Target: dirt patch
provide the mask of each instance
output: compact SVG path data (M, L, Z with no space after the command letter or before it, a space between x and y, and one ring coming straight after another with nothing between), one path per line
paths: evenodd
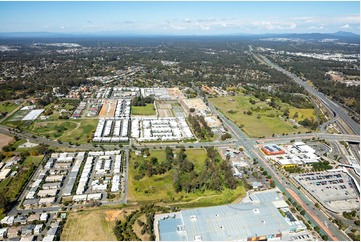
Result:
M103 105L101 110L99 114L99 117L114 117L115 112L117 104L117 100L105 100L104 102L103 100Z
M159 117L173 117L173 115L170 109L158 109L158 113Z
M105 212L106 217L105 218L107 222L112 222L118 219L122 219L125 215L125 212L122 210L109 210Z
M14 141L14 138L3 134L0 134L0 150L5 146Z

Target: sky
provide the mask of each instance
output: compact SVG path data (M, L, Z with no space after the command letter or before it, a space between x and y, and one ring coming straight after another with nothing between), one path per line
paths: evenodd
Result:
M159 2L127 2L123 1L101 2L7 2L0 1L0 32L43 32L66 33L107 33L130 34L155 34L190 35L238 34L287 33L331 33L339 31L346 31L360 34L360 1L347 2L343 1L325 1L317 2L303 1L299 2L271 1L262 2L258 1L247 2L243 1L233 2L216 1L212 2L194 2L190 1L182 2L169 1Z

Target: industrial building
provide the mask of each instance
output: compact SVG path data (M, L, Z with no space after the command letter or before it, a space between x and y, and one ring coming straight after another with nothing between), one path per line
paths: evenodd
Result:
M279 190L275 189L262 192L253 193L247 197L239 204L234 204L203 208L198 208L186 210L182 210L179 212L156 215L154 223L156 234L156 240L167 241L190 241L194 240L217 241L229 241L242 240L246 241L275 240L289 240L290 233L306 230L306 226L295 218L290 211L287 204L282 198L282 194ZM282 216L278 209L283 210L286 216Z
M181 117L175 118L155 118L145 117L143 118L133 118L132 121L131 136L139 141L155 141L159 140L164 141L170 141L190 139L194 137L185 119Z

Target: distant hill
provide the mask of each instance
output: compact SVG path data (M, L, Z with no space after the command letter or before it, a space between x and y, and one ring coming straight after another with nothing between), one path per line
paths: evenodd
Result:
M295 38L307 40L313 40L318 41L324 39L337 39L341 41L345 41L349 42L358 43L360 42L360 35L349 32L339 31L335 33L298 33L276 34L272 33L258 34L243 34L245 33L232 34L214 35L210 36L204 35L171 35L153 34L155 35L147 34L141 34L111 33L65 33L43 32L14 32L0 33L0 38L4 39L11 38L75 38L109 37L135 37L140 38L144 37L173 38L180 38L185 39L190 37L195 38L220 37L228 37L232 38L236 37L245 38L257 38L255 39L264 38Z

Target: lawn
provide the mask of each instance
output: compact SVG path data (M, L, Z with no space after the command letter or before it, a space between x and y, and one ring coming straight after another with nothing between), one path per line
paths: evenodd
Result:
M172 170L160 175L153 175L152 177L146 176L139 180L135 180L134 176L138 173L134 168L135 161L149 160L153 157L157 157L159 162L165 160L165 150L151 150L150 155L146 158L140 156L136 156L134 152L131 152L130 164L129 165L128 200L135 202L160 202L176 204L186 207L196 207L206 205L218 205L232 202L239 197L245 194L245 191L243 187L239 187L235 190L225 189L221 192L207 190L203 192L199 191L192 193L181 192L177 193L173 186L174 175ZM187 149L186 152L188 159L194 163L194 170L199 173L203 168L207 154L206 149ZM179 152L178 150L174 150L175 154Z
M145 106L132 106L131 109L131 114L134 115L156 115L156 112L153 104L148 104Z
M0 113L9 113L15 109L15 108L19 106L13 102L5 101L1 102L0 103Z
M60 139L61 141L70 142L86 143L91 140L95 131L98 121L99 120L93 119L83 119L79 120L68 120L46 121L36 121L28 128L31 132L41 136L47 136L51 139Z
M304 127L295 128L291 122L283 120L283 111L288 107L290 111L290 117L292 118L295 112L298 112L300 119L303 114L305 117L310 117L314 114L313 109L297 109L287 104L281 103L281 109L278 110L269 106L267 102L262 102L253 96L237 95L239 96L228 96L224 97L210 98L209 101L214 104L217 108L237 125L242 128L243 131L252 137L268 137L273 135L271 134L276 134L304 132L309 131L309 129ZM250 99L256 100L255 104L250 104ZM252 111L252 115L244 114L248 111Z
M62 233L61 237L61 241L115 241L116 239L113 230L115 226L115 222L121 215L122 210L86 210L88 211L74 212L69 214Z

